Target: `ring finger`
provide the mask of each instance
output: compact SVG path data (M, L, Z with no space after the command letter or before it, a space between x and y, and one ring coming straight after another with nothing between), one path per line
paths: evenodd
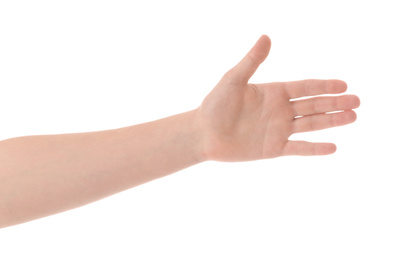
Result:
M294 119L293 126L293 133L298 133L312 131L320 130L333 127L340 126L355 122L357 117L355 112L351 110L348 111L345 111L336 113L326 114L321 114L303 117Z

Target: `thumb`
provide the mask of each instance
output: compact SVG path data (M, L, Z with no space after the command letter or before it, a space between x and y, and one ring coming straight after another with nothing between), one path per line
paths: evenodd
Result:
M247 82L255 72L259 66L267 57L269 53L271 45L271 39L266 35L262 35L256 43L243 59L232 69L233 74L231 75L241 80Z

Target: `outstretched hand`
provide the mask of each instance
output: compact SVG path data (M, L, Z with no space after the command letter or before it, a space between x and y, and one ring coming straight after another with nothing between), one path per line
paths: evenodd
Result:
M313 79L289 82L280 82L260 84L251 84L247 82L268 55L272 43L267 35L263 35L249 52L236 66L226 73L217 85L205 99L197 111L197 121L200 126L203 142L204 155L207 160L230 161L245 161L262 159L288 155L327 155L335 152L336 146L331 143L313 143L302 141L292 141L287 139L293 134L303 132L312 131L349 124L356 120L356 114L353 110L360 105L359 97L351 95L312 97L317 95L328 94L337 94L345 92L347 88L346 83L340 80L317 80ZM308 96L311 98L297 100L295 99Z

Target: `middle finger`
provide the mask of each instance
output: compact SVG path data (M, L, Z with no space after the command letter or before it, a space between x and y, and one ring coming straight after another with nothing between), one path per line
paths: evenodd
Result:
M306 99L291 101L295 114L295 116L304 116L316 114L345 110L350 110L356 108L360 105L360 101L358 97L354 95L342 95L344 96L324 97L318 97Z

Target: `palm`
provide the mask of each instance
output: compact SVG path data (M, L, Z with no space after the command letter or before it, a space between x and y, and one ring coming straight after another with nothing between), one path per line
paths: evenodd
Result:
M221 95L220 87L228 87L218 85L205 100L200 109L203 120L203 124L206 130L205 139L209 147L207 149L213 160L243 161L241 160L250 160L280 156L287 140L291 133L291 127L293 116L293 111L285 94L278 88L273 88L269 84L262 86L248 84L235 93L229 90L227 95Z
M294 111L286 92L280 83L272 84L259 84L261 85L252 84L248 85L248 88L255 89L259 96L261 96L261 100L256 100L255 106L260 101L259 108L255 112L256 127L257 131L254 133L256 136L260 135L259 139L253 142L255 159L276 157L282 155L285 146L289 137L292 133L292 125L294 117Z
M321 144L302 142L288 141L289 136L294 133L317 130L349 123L355 120L356 114L350 110L360 105L357 96L323 97L293 101L292 99L307 96L342 93L346 90L346 84L338 80L310 80L282 83L252 84L247 83L250 76L254 73L258 66L266 57L270 47L270 40L267 47L262 44L268 40L262 37L259 41L245 58L233 69L227 73L213 90L205 99L198 111L199 120L202 125L206 155L210 160L233 161L255 160L293 154L300 155L309 155L328 154L334 152L335 148L334 144ZM344 112L333 114L326 114L326 112L344 110Z

